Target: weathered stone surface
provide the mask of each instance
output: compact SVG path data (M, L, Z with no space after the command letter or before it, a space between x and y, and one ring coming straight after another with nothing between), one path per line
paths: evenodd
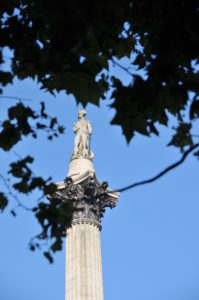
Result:
M76 135L74 145L74 150L72 155L72 159L83 157L90 158L91 160L94 156L94 155L90 148L90 142L92 131L91 125L89 120L85 120L84 117L86 115L86 111L81 109L80 109L78 113L78 122L74 123L73 130Z
M72 202L74 209L71 227L67 228L66 237L66 287L65 300L103 300L102 266L101 261L101 250L100 239L101 219L104 215L106 207L112 208L116 206L118 199L119 193L109 190L107 182L100 183L96 177L92 161L93 155L92 151L90 150L89 139L92 131L90 122L84 119L86 111L80 110L78 115L79 121L74 124L74 131L76 134L74 151L70 162L68 175L64 181L57 184L57 190L54 194L49 196L50 200L57 199L62 202Z
M77 158L79 159L74 159L70 161L68 176L69 177L70 177L74 180L79 177L79 176L84 174L89 171L89 172L94 173L94 168L93 164L91 160L86 158Z
M101 228L100 222L102 217L104 216L105 210L107 207L112 208L116 206L118 197L118 193L115 193L108 189L108 185L106 181L100 184L93 172L87 172L82 176L76 177L75 181L71 177L67 177L59 190L54 194L53 193L53 198L58 199L63 202L72 202L75 209L73 216L73 224L82 223L87 223L94 224Z
M74 224L71 228L67 229L66 250L66 276L65 280L66 284L66 290L65 294L66 296L65 300L103 300L102 266L101 257L100 232L97 226L89 224Z

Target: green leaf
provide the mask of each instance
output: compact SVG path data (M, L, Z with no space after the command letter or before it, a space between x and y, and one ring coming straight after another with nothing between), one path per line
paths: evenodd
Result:
M153 122L148 122L149 129L150 133L154 133L157 137L159 134L159 132L155 126Z
M57 239L52 245L51 248L53 252L60 251L62 248L62 243L61 239Z
M8 205L8 201L4 193L0 192L0 212L3 212L7 205Z
M178 127L176 129L176 134L174 134L171 140L168 145L169 146L175 146L180 148L182 152L184 149L184 147L188 146L192 146L193 144L192 136L191 135L190 131L192 127L191 123L180 123Z
M45 103L43 102L39 103L41 104L41 113L40 111L41 117L46 119L47 118L47 114L45 112Z
M44 124L38 122L36 123L37 129L45 129L47 126Z
M47 196L47 194L51 194L55 192L57 190L57 186L55 184L51 183L52 184L46 184L44 187L44 192Z
M64 127L62 126L58 126L58 130L60 134L63 134L64 132Z
M10 212L14 218L15 217L16 217L17 214L16 213L14 210L11 210Z
M6 86L7 84L12 82L13 76L11 72L0 71L0 81L3 86Z
M51 252L45 252L43 253L44 255L48 260L50 264L53 263L53 259L51 254L49 253Z
M199 101L196 96L195 98L194 96L194 98L190 107L190 113L189 111L190 117L191 120L198 119L199 115Z
M21 140L21 134L19 130L13 125L8 121L5 121L3 124L3 129L0 133L0 146L3 150L8 151L17 143Z
M31 172L31 171L27 165L28 164L32 164L34 160L34 158L28 155L23 159L19 160L16 162L10 164L10 168L11 167L8 173L10 173L15 177L19 178L22 177L22 178L24 177L28 179L30 178Z
M65 79L67 87L67 91L68 93L72 93L75 95L77 102L81 102L84 106L85 105L89 102L90 102L97 105L99 104L99 99L104 93L107 89L108 88L107 83L103 80L95 81L95 77L94 79L90 74L84 73L70 73L65 76Z
M50 123L50 127L51 129L54 128L54 127L57 123L57 117L56 119L55 117L51 119Z
M32 244L31 243L29 247L31 251L35 251L35 246Z

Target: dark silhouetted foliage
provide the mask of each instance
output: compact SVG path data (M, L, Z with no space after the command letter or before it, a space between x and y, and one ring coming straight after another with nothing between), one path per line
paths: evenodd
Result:
M172 0L146 1L135 0L83 1L11 0L7 1L3 0L0 5L0 63L4 63L3 50L6 45L13 53L11 60L11 71L0 71L1 94L6 85L12 83L14 78L23 79L30 77L37 80L41 84L41 88L51 93L62 91L73 94L77 101L85 105L89 103L99 104L99 99L104 99L108 90L114 100L111 106L117 111L111 123L120 125L128 142L132 139L135 132L148 136L152 134L159 135L158 124L168 127L169 116L175 118L176 125L175 132L169 144L178 148L183 152L194 145L194 139L192 133L193 126L199 117L199 74L197 70L197 66L199 59L199 1ZM41 105L41 109L39 113L20 102L10 107L8 113L8 119L2 122L0 134L0 147L5 151L9 150L26 136L30 135L36 139L39 130L46 131L49 140L63 133L64 128L58 124L57 119L46 114L44 101ZM71 217L71 208L63 223L63 209L55 204L41 202L37 209L36 215L43 229L43 237L47 238L51 227L51 237L57 239L51 248L52 252L61 249L61 238L65 229L65 225L70 223ZM21 180L12 186L19 192L27 194L37 188L46 194L45 185L51 183L42 178L34 176L28 164L32 163L33 158L29 156L11 165L10 173ZM124 85L117 77L109 72L110 64L115 64L130 75L132 80L128 86ZM0 197L0 211L7 206L7 197L1 192ZM129 65L124 67L120 59L124 57L129 58ZM142 77L137 73L143 69L146 76ZM49 251L44 254L51 261L52 257ZM45 217L48 221L47 229L43 226ZM189 100L189 92L193 92L193 101ZM137 72L131 73L132 66L136 67ZM31 243L31 249L35 250L35 246ZM198 157L198 150L193 154ZM59 225L58 230L54 228Z

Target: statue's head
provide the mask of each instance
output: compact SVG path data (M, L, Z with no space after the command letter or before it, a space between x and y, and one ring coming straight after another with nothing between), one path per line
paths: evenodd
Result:
M86 110L80 109L79 108L78 114L78 118L84 117L86 114Z

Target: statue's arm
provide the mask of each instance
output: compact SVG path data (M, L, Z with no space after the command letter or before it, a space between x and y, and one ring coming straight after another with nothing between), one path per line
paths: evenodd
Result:
M92 133L92 128L89 120L87 120L87 126L89 135L93 134Z
M73 130L75 134L79 128L78 124L76 123L73 124Z

